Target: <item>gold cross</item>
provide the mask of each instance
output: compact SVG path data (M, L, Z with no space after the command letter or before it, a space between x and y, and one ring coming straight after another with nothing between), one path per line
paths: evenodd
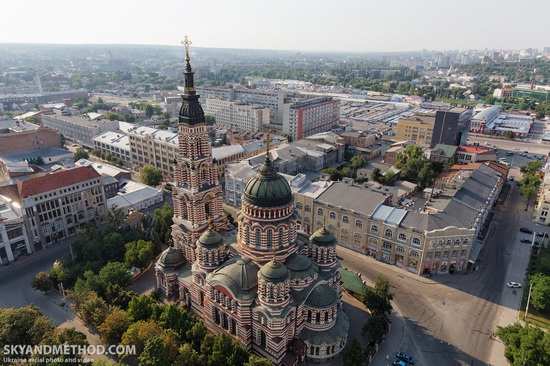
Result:
M185 34L184 40L180 43L185 47L186 53L186 61L188 61L190 60L189 53L189 47L192 43L188 38L187 34L186 36Z
M212 230L214 229L213 224L212 217L210 215L207 217L208 225L209 229Z
M270 136L270 129L269 131L268 129L266 138L263 140L266 145L266 157L269 158L270 156L269 154L270 144L272 140L272 138Z

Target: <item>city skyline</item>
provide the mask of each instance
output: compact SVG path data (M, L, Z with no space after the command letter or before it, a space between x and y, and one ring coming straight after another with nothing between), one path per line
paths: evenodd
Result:
M0 23L0 43L99 44L131 44L178 45L186 34L196 47L339 52L402 52L426 49L435 50L484 49L515 50L548 47L544 22L529 21L534 11L544 14L550 11L550 3L539 0L529 1L529 6L518 7L512 0L479 2L465 0L458 6L443 6L436 0L380 2L370 3L353 0L345 0L337 3L338 9L327 0L293 2L289 0L282 0L267 9L263 4L251 0L186 2L171 0L160 1L153 7L137 7L129 1L111 2L100 0L83 10L67 0L56 0L51 2L11 2L4 4L5 14L12 14Z

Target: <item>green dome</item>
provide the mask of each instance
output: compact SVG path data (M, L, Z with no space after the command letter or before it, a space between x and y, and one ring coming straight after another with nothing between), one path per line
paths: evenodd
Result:
M247 203L261 207L270 207L281 206L290 203L292 200L292 193L289 185L286 179L278 173L267 156L264 163L259 169L257 174L247 182L244 190L243 197Z
M207 280L213 287L220 285L228 289L236 299L251 299L257 296L258 272L258 266L248 258L233 257L227 261L220 267L210 274L208 275Z
M163 251L160 257L157 262L158 265L163 268L176 268L182 265L184 261L183 255L181 251L173 247L170 247Z
M289 272L287 268L283 263L279 262L275 258L266 264L260 269L259 274L267 280L267 281L276 283L281 282L288 280L289 276Z
M333 288L326 284L322 284L317 286L312 290L307 299L305 303L308 307L319 309L325 309L330 307L336 304L338 300L338 296L337 291Z
M197 246L210 247L210 248L220 246L224 244L224 240L222 236L220 234L213 230L209 228L201 235L197 241Z
M323 246L329 246L336 245L336 239L334 235L323 226L320 230L316 231L310 238L312 242L318 245Z

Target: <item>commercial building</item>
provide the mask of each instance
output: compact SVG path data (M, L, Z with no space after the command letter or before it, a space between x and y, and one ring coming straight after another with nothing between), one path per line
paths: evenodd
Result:
M546 170L541 182L533 215L533 220L537 223L545 225L548 225L550 222L549 214L550 210L550 174L548 170L546 164L545 170Z
M470 128L471 132L502 136L503 136L510 132L512 133L514 137L526 137L528 134L534 121L534 117L516 114L502 114L500 107L492 106L482 110L473 116L471 121Z
M22 120L8 120L4 121L0 121L0 155L21 152L49 147L62 147L60 135L52 128L41 126Z
M435 114L431 115L427 114L416 114L410 117L399 118L397 124L397 129L395 139L398 141L403 141L407 140L417 145L424 147L429 147L431 144L433 135L435 120Z
M117 194L107 200L107 206L109 210L115 207L123 210L125 214L129 214L132 211L140 211L164 201L163 189L156 189L137 182L125 179L121 179L117 184L120 188Z
M29 238L34 238L33 244L36 248L45 246L67 237L75 235L79 227L89 222L97 222L107 213L105 196L100 176L93 168L81 167L58 171L39 177L17 182L17 189Z
M93 138L94 147L100 150L105 153L108 153L115 157L121 159L124 164L130 165L131 163L130 145L129 138L125 133L111 131L107 131Z
M544 102L550 100L550 86L530 85L519 85L513 88L512 97L519 99L524 98L533 99L539 102Z
M438 110L435 115L434 130L433 128L432 139L430 145L431 148L435 147L437 144L441 144L457 146L466 144L468 130L472 113L471 111L463 108L453 108L448 110Z
M242 102L238 102L212 98L206 100L204 111L206 115L214 116L217 126L232 128L236 128L244 130L257 131L262 131L264 125L267 126L271 120L269 118L270 112L269 108L264 107L257 105L249 104Z
M340 109L340 102L332 97L320 97L284 105L283 120L283 124L282 128L284 133L286 133L295 140L299 140L318 133L329 131L339 123Z
M53 114L51 115L43 115L42 118L44 126L49 127L56 130L66 138L70 139L90 148L94 148L94 143L93 138L98 135L106 131L116 131L119 127L119 121L101 120L91 120L87 118L78 116L66 116L59 114Z
M497 153L492 149L479 146L459 146L456 151L456 163L471 163L475 162L496 161L497 157Z
M25 228L21 207L13 200L4 196L0 196L0 264L8 264L16 259L21 255L33 253Z

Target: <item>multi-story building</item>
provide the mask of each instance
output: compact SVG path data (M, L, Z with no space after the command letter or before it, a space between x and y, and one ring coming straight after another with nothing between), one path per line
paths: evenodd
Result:
M248 104L243 102L238 102L212 98L207 100L204 110L206 115L214 116L217 126L232 128L236 128L244 130L257 131L262 131L264 125L267 126L271 120L269 118L270 112L269 108L263 107L259 105Z
M539 102L544 102L550 100L550 86L530 85L518 85L513 89L512 93L512 97L519 99L524 98L534 99Z
M403 141L407 140L413 142L417 145L427 147L431 145L433 135L435 119L435 115L425 115L427 114L419 115L419 114L404 118L399 118L397 123L396 140L399 141Z
M290 102L290 98L288 97L286 92L278 91L258 90L239 88L235 88L232 86L223 88L209 87L201 87L197 88L197 92L201 95L204 100L217 99L245 102L269 108L270 112L269 116L271 125L279 126L283 126L283 108L284 104Z
M51 115L43 115L42 118L44 126L52 128L56 130L65 137L90 148L94 148L94 143L93 138L98 135L106 131L116 131L119 127L119 121L101 120L90 120L90 119L78 116L64 116L60 114L53 114Z
M536 203L533 215L533 220L537 223L548 225L550 222L549 214L550 210L550 174L547 170L542 179L541 185L540 185Z
M158 287L166 297L175 299L202 318L207 328L213 333L230 335L246 350L267 358L276 365L294 366L299 362L327 362L339 355L348 340L349 320L342 307L342 283L336 251L337 242L331 233L323 229L311 236L298 236L291 189L286 179L277 173L268 156L253 178L249 180L244 190L236 243L227 243L215 228L226 226L218 217L223 216L220 189L214 173L215 168L208 153L209 146L204 136L204 117L193 84L193 75L186 52L185 92L180 117L180 149L176 171L176 189L174 193L174 216L173 237L175 245L162 253L155 267ZM239 252L230 258L227 247L231 244ZM205 228L206 215L212 217Z
M52 128L41 126L21 120L9 120L7 121L0 121L0 155L27 151L32 150L41 149L47 147L61 147L61 139L59 134Z
M333 127L339 123L340 109L340 101L336 100L332 97L320 97L284 105L283 122L283 131L295 140L299 140L311 135L323 132L330 131Z
M376 141L376 135L373 133L369 133L362 131L354 131L350 132L344 132L339 135L344 139L345 144L349 146L353 146L361 148L366 148L375 143Z
M25 228L25 224L22 215L21 207L8 197L0 196L0 264L8 264L16 259L23 254L32 254L32 249Z
M526 137L528 134L534 121L534 117L517 114L507 114L501 113L500 107L491 106L482 110L473 116L470 126L470 131L478 133L490 134L499 136L503 136L508 133L512 133L514 137Z
M101 181L101 177L93 168L81 167L58 171L39 177L17 182L17 187L29 238L33 238L35 247L47 245L67 237L75 235L79 227L89 222L96 222L107 213L106 199Z
M453 145L437 144L434 148L425 150L425 156L431 161L441 161L446 164L451 160L455 159L457 150L458 147Z
M430 147L434 147L438 144L452 145L454 146L465 145L472 112L469 110L462 108L453 108L448 110L440 110L436 112L433 132Z
M456 151L456 163L468 163L488 161L496 161L497 157L497 153L493 149L477 146L459 146Z
M485 130L488 124L492 123L499 115L501 111L501 108L497 106L492 106L482 110L471 118L470 126L469 131L475 133L485 133Z
M120 132L107 131L93 138L94 147L100 150L105 153L110 153L111 155L120 159L126 164L130 165L131 163L130 145L129 138L127 135Z

